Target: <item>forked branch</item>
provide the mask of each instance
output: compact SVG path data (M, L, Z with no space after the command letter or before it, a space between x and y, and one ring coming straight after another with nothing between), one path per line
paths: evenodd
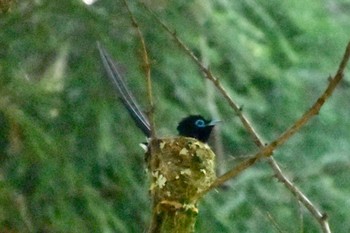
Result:
M312 117L318 113L323 105L333 92L335 88L341 80L343 76L345 68L348 62L350 55L350 43L348 44L342 60L334 77L330 79L329 83L326 89L308 111L289 128L271 143L266 146L264 144L249 121L243 114L239 107L220 83L218 78L214 76L210 70L202 64L198 58L194 54L179 38L174 31L173 31L162 21L145 5L143 6L154 16L158 23L162 26L164 30L168 32L179 46L195 63L205 75L206 78L213 82L213 83L239 117L243 125L249 133L256 145L261 149L258 153L244 161L217 179L206 192L216 187L221 185L228 180L233 178L240 174L243 171L257 162L261 158L268 158L269 164L273 170L277 179L284 184L299 201L306 207L319 223L324 233L325 232L331 232L328 223L326 214L322 214L300 190L283 174L277 162L271 156L275 149L283 144L292 136L302 128Z

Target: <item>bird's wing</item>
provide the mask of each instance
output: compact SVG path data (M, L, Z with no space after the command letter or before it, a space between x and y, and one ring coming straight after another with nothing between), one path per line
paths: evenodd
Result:
M126 108L136 124L138 128L140 128L144 134L148 137L150 137L151 133L149 121L145 115L140 109L133 96L127 87L121 75L111 57L99 42L97 42L97 46L105 69L108 77L112 81L113 85L116 89L123 104Z

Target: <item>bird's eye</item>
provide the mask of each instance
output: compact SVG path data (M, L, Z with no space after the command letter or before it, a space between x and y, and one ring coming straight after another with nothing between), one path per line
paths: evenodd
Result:
M195 125L198 127L205 127L205 123L204 120L200 119L199 119L195 121Z

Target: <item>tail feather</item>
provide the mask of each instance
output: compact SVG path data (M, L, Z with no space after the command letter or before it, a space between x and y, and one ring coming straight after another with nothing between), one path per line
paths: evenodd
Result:
M141 110L132 94L128 89L125 83L123 78L117 68L111 57L102 46L98 41L97 46L105 69L108 77L112 82L117 91L118 92L123 104L126 108L136 124L138 128L140 128L144 134L148 137L150 137L151 133L149 121L145 115Z

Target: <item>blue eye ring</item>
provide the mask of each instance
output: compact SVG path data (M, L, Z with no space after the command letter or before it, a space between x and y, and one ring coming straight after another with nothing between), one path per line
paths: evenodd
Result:
M205 123L204 120L200 119L199 119L195 121L195 125L198 127L202 128L205 127Z

